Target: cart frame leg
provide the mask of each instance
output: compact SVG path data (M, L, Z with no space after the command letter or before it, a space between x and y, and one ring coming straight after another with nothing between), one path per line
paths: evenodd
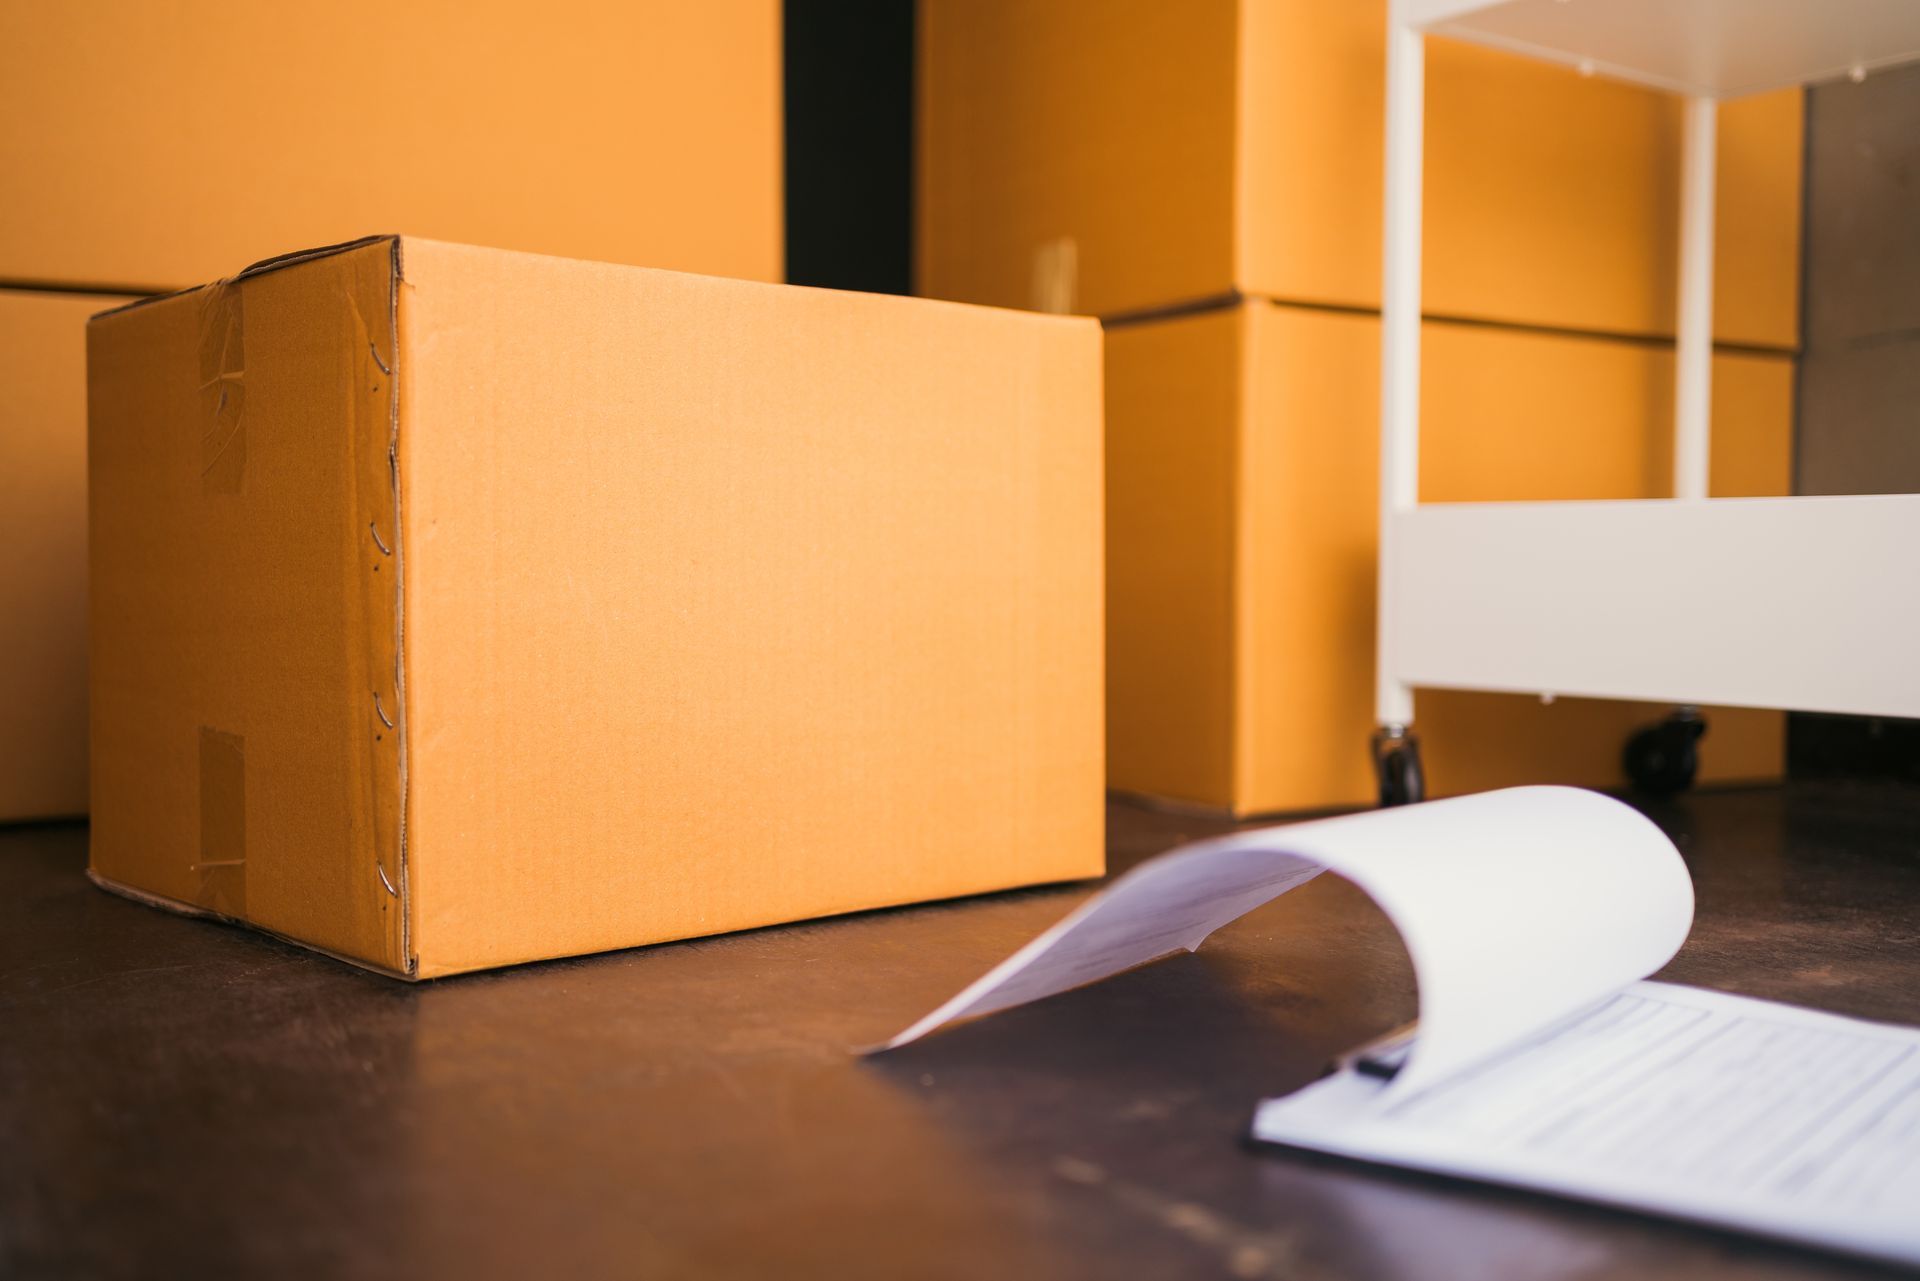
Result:
M1690 97L1685 100L1684 111L1677 304L1673 490L1676 500L1705 500L1709 491L1714 269L1715 171L1717 140L1717 104L1712 98Z
M1388 757L1402 747L1413 752L1413 688L1401 678L1395 650L1398 558L1394 541L1397 517L1418 503L1418 487L1425 38L1422 32L1390 19L1388 38L1383 239L1379 539L1377 594L1375 766L1380 775L1382 801L1422 799L1388 786Z

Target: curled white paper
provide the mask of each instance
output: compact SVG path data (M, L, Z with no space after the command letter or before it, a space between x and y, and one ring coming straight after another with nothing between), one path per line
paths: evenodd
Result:
M1419 990L1420 1032L1389 1093L1418 1090L1649 975L1674 955L1689 931L1693 912L1692 884L1677 850L1657 826L1631 807L1598 793L1565 787L1526 787L1367 813L1242 832L1183 846L1130 871L966 989L878 1048L895 1049L956 1020L984 1015L1089 983L1180 950L1195 950L1214 930L1328 870L1346 878L1372 897L1399 930L1411 957Z

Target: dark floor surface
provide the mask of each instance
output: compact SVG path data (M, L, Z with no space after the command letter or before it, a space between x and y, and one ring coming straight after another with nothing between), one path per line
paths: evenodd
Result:
M1390 927L1355 890L1326 877L1227 928L1203 950L863 1061L847 1052L899 1030L1063 914L1086 889L1035 890L406 986L248 932L169 916L102 893L85 882L83 825L0 828L0 1274L9 1277L882 1277L1524 1278L1873 1275L1867 1266L1602 1209L1240 1146L1254 1100L1307 1083L1330 1055L1412 1014L1411 972ZM1681 843L1696 876L1700 913L1691 939L1664 977L1877 1018L1920 1023L1920 789L1827 784L1692 796L1650 811ZM1115 805L1114 867L1221 825Z

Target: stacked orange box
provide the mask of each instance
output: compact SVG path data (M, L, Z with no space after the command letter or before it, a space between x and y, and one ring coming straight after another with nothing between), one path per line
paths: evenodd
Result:
M0 719L0 821L85 812L83 318L128 296L189 287L280 251L399 229L514 248L772 281L783 275L779 7L777 0L731 0L689 7L664 1L558 0L539 9L493 0L462 6L456 19L436 8L351 0L331 5L190 0L160 7L108 4L0 7L0 164L10 183L0 220L0 370L12 388L0 428L0 699L20 712Z
M1109 783L1117 789L1242 813L1366 804L1374 793L1370 762L1377 425L1384 0L1211 0L1174 7L1143 0L921 0L918 286L925 295L1099 315L1107 321ZM1668 493L1680 106L1664 95L1438 39L1429 42L1423 501L1648 497ZM1713 493L1787 493L1797 312L1801 99L1791 92L1729 104L1721 115ZM1666 709L1633 704L1423 691L1418 712L1431 789L1443 794L1532 780L1617 785L1626 734ZM1707 781L1776 778L1783 765L1783 720L1777 713L1712 709L1700 776Z

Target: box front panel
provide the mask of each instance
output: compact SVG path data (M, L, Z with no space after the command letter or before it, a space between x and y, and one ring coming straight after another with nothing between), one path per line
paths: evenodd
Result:
M408 241L403 247L406 404L400 468L405 496L410 864L422 974L658 941L893 903L1094 874L1102 867L1099 332L1087 322L688 277Z
M91 866L100 878L147 894L249 921L373 965L405 969L399 852L399 742L393 728L398 568L381 544L392 540L394 493L387 453L393 424L395 352L391 243L379 244L95 319L88 331L93 816Z

